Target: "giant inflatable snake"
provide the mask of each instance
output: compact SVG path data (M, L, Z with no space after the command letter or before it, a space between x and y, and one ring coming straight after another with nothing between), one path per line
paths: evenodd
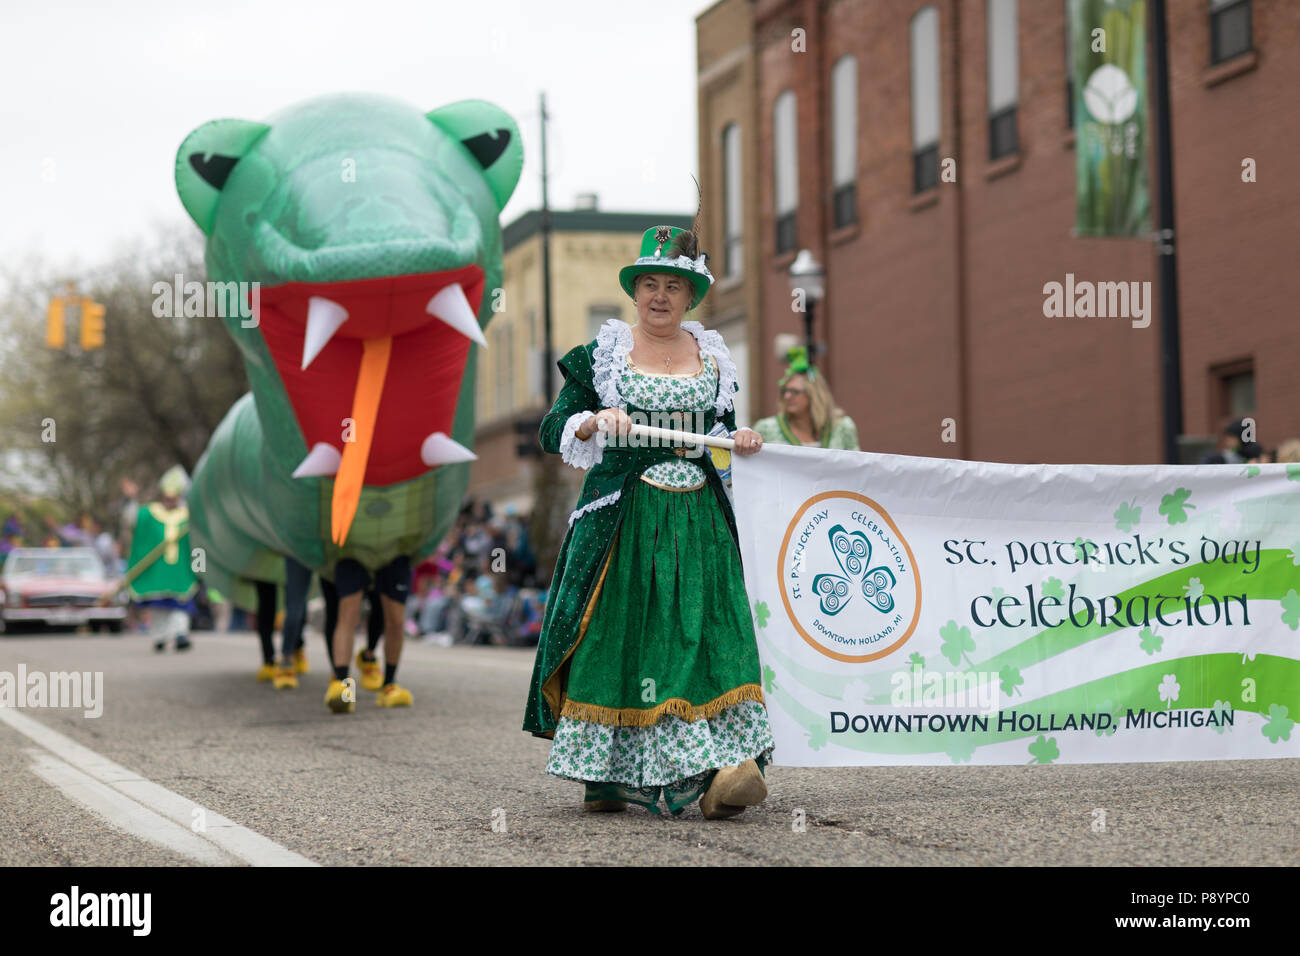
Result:
M190 495L191 536L208 583L247 608L255 601L248 579L283 581L283 554L327 574L341 557L352 557L373 570L402 554L418 557L430 552L448 529L467 489L474 422L475 361L502 277L500 214L523 168L518 127L501 109L482 101L461 101L426 113L386 97L347 93L300 103L262 122L226 119L206 123L187 136L176 158L176 183L183 205L205 235L208 282L246 283L246 313L222 318L243 356L251 386L220 423L197 467Z

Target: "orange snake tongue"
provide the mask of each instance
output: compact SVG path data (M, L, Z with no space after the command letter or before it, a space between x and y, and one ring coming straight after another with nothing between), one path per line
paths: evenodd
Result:
M359 504L366 467L374 436L376 419L391 353L392 336L363 340L363 355L352 404L353 440L344 442L344 447L333 488L331 518L332 540L341 547L345 542Z

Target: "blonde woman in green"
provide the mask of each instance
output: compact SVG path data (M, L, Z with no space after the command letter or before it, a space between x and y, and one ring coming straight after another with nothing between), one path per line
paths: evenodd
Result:
M808 365L804 348L795 348L789 354L789 364L786 372L779 382L781 411L777 415L761 419L753 427L766 443L771 443L854 450L860 450L855 422L837 407L824 377L816 368Z

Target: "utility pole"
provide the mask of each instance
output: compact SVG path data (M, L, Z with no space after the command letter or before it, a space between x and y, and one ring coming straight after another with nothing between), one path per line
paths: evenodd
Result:
M551 230L547 178L547 116L544 91L540 95L541 127L541 194L540 227L543 294L544 347L543 354L544 370L543 381L545 390L544 401L549 402L554 400L553 381L553 369L554 363L552 339L551 282L550 257L550 234Z
M1152 0L1150 8L1152 41L1153 89L1153 110L1156 123L1156 164L1158 207L1157 242L1161 312L1161 358L1165 462L1171 465L1180 461L1178 440L1183 431L1179 317L1174 219L1174 204L1168 52L1165 0Z

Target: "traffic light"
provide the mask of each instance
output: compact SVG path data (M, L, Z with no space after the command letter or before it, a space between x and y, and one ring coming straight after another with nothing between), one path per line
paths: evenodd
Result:
M522 458L533 457L542 457L543 450L540 444L539 431L541 422L541 418L527 418L514 422L514 428L519 439L516 447L517 455Z
M55 349L63 349L66 344L66 331L64 301L60 296L51 298L47 314L47 334L46 341L47 347Z
M80 332L80 346L83 351L87 351L104 346L104 326L105 306L83 297L81 301Z

